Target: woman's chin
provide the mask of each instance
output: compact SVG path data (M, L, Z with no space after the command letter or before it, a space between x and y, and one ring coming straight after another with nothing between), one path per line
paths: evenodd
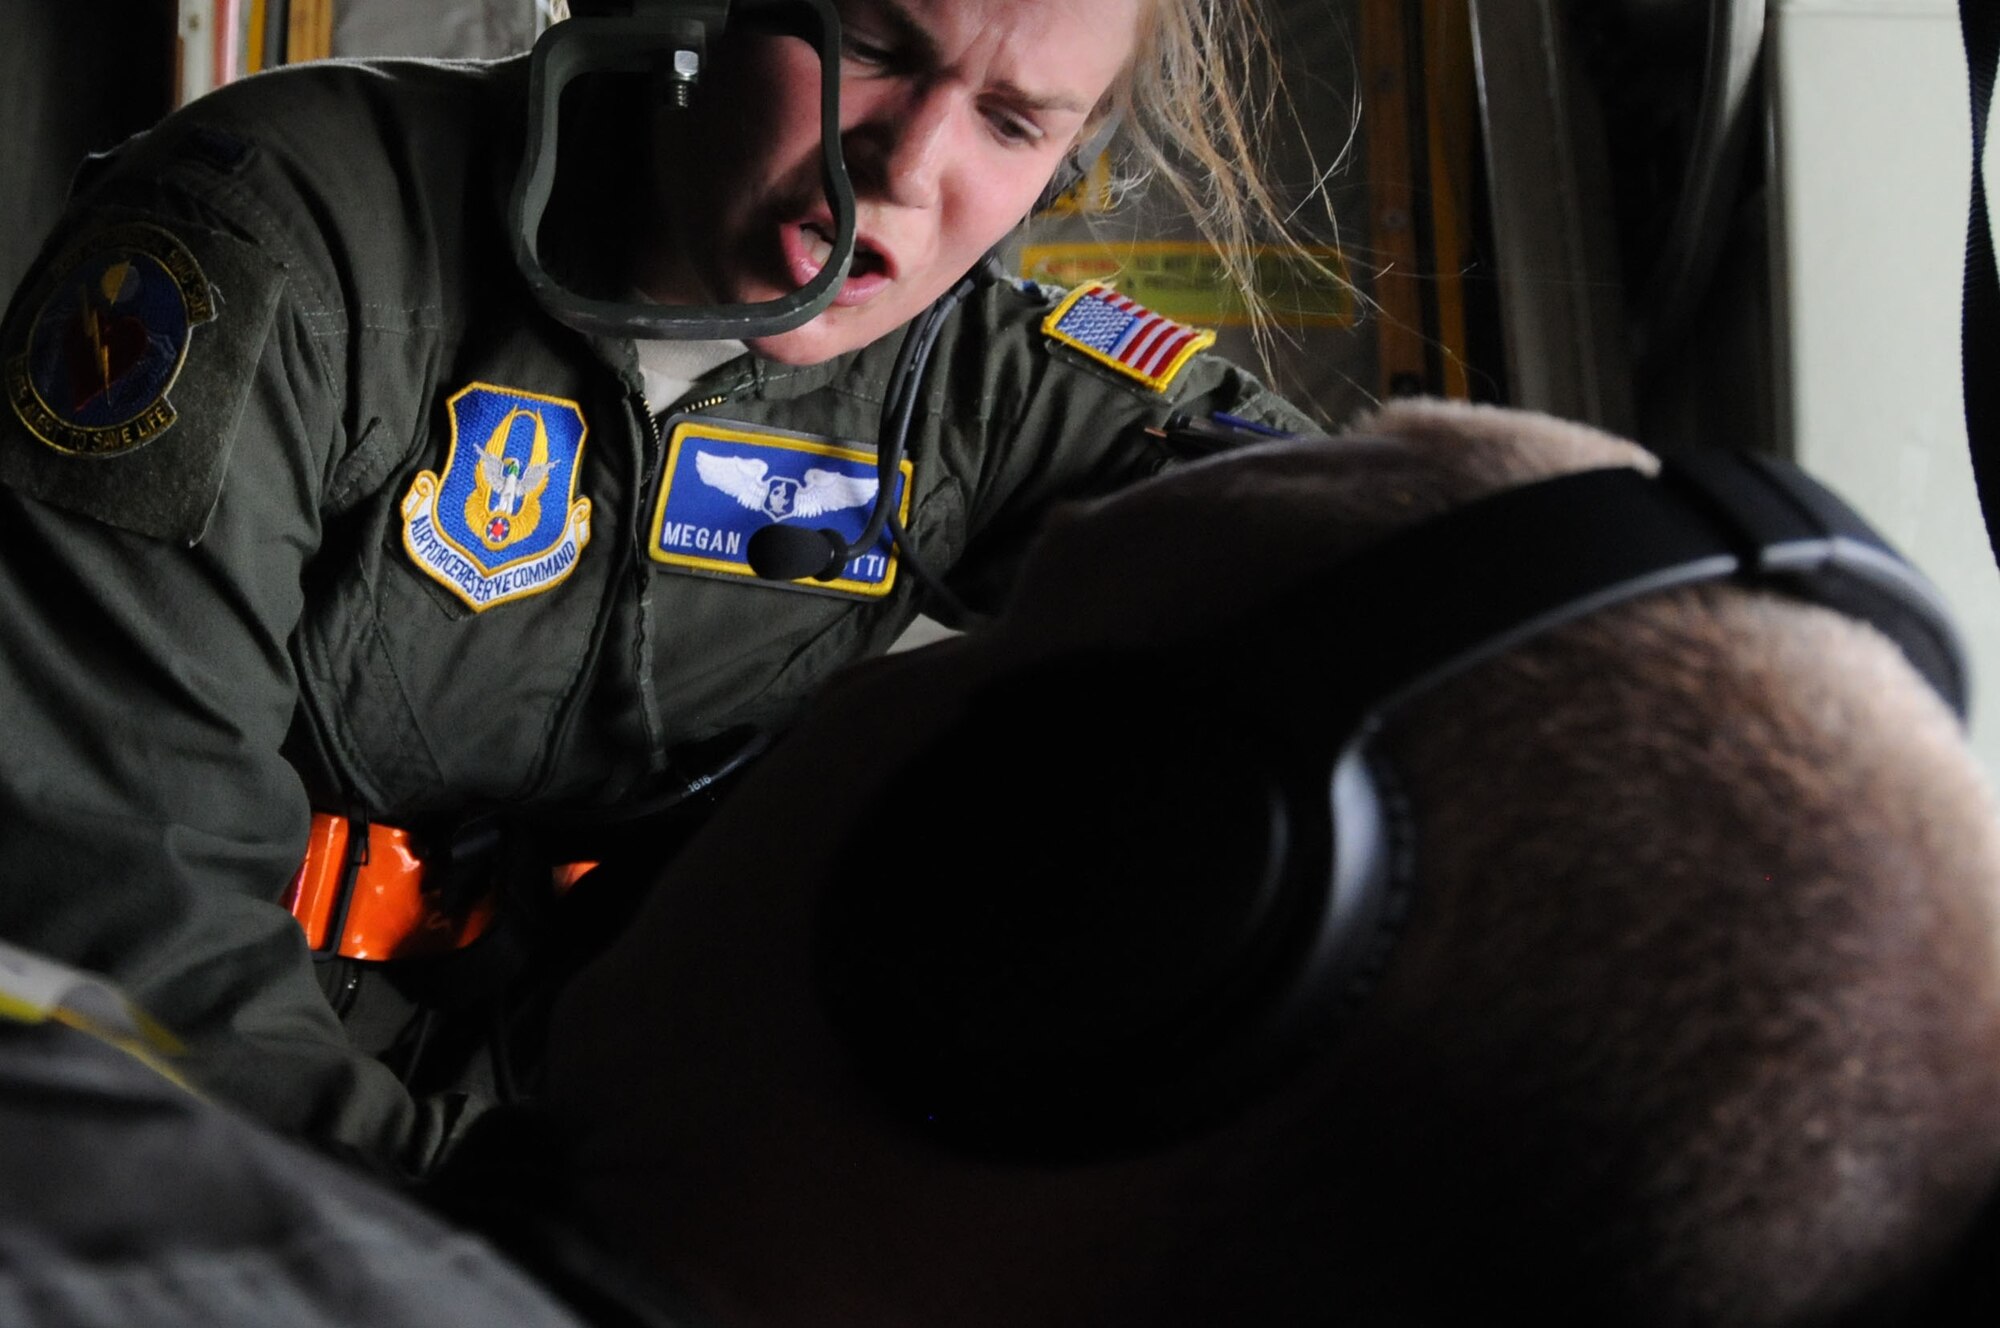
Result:
M768 361L795 367L802 367L822 363L862 347L879 338L882 332L869 326L862 320L846 317L847 310L836 307L827 310L795 329L765 337L746 339L746 345L755 354Z

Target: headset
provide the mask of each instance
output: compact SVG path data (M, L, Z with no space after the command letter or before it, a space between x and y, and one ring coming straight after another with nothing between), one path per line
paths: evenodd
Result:
M947 317L971 292L980 271L1003 277L997 254L991 254L921 314L906 330L885 398L878 435L876 498L863 531L851 542L831 528L812 529L774 524L758 530L747 543L747 561L759 577L772 580L835 579L851 560L872 549L887 527L905 559L942 611L958 624L978 619L923 561L892 510L895 484L931 352ZM1042 212L1085 177L1091 163L1108 148L1118 129L1119 115L1108 114L1087 139L1071 150L1032 210Z
M1113 110L1106 113L1085 138L1070 149L1063 162L1039 197L1030 214L1034 216L1044 213L1084 180L1095 163L1110 147L1122 126L1123 112Z
M1388 537L1202 636L1129 651L1059 656L993 680L967 702L960 720L892 774L840 854L814 924L816 981L826 1014L873 1094L910 1127L956 1149L1001 1162L1064 1166L1147 1151L1221 1123L1336 1036L1385 963L1409 906L1415 859L1408 810L1373 739L1396 710L1485 658L1602 609L1665 589L1721 580L1775 589L1862 619L1888 635L1962 720L1968 688L1964 651L1939 593L1838 497L1793 466L1766 457L1712 450L1664 458L1657 479L1630 468L1583 471L1499 493ZM1268 697L1317 697L1308 711L1273 714ZM896 823L899 863L884 861L882 825Z
M957 620L970 620L973 616L935 573L924 564L892 508L899 472L932 349L950 313L971 293L976 281L976 268L932 304L906 328L885 396L877 440L877 488L869 520L852 543L832 528L809 528L772 524L759 529L747 542L746 557L754 573L771 580L835 579L849 561L873 548L885 528L889 528L905 560L935 598Z

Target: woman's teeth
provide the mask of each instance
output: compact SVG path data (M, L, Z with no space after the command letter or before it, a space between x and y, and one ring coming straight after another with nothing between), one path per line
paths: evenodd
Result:
M817 265L824 266L832 255L833 247L832 242L815 229L809 226L803 228L806 255Z

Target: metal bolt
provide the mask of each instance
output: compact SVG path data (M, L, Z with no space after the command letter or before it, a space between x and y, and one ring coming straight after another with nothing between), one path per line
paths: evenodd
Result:
M693 85L699 80L701 64L701 54L695 49L678 49L673 52L670 75L672 83L672 100L677 108L686 109L690 104Z

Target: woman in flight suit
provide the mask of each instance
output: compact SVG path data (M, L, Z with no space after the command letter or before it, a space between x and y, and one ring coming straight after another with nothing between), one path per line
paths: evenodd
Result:
M463 1093L411 1094L334 1012L284 902L315 808L410 826L487 812L613 807L703 771L689 754L725 734L784 725L833 669L890 644L927 603L901 545L884 542L818 580L759 577L744 548L761 527L867 517L877 434L906 324L974 273L939 333L913 410L897 511L913 544L980 608L1039 512L1152 473L1171 460L1149 431L1177 412L1228 413L1289 430L1310 422L1205 348L1208 339L1095 287L1065 293L1003 279L981 264L1109 113L1131 134L1192 144L1196 160L1248 162L1234 119L1205 120L1203 79L1230 57L1216 36L1242 21L1238 0L843 0L841 132L860 207L856 259L832 306L796 330L739 343L645 346L568 327L533 300L511 253L506 204L523 148L528 62L305 65L227 86L90 166L0 331L0 617L7 740L0 761L0 937L111 976L187 1044L201 1085L269 1122L420 1174L439 1160L478 1105ZM804 41L744 27L719 40L692 119L598 143L617 170L562 187L556 259L664 303L760 301L793 291L821 270L833 232L819 177L818 57ZM1255 193L1246 165L1218 179L1225 216Z

